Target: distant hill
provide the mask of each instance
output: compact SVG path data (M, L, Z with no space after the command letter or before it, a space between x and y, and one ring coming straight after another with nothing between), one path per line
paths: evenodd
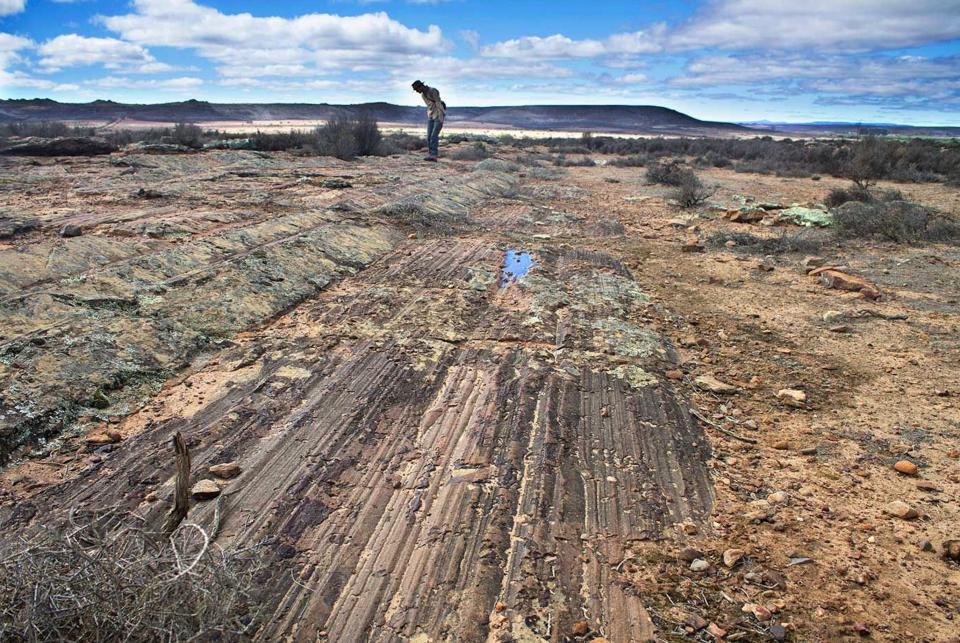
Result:
M334 116L368 112L381 122L421 125L425 117L423 107L410 107L384 103L372 103L349 105L282 103L269 104L237 103L224 104L193 100L160 104L125 104L102 100L86 103L61 103L49 99L15 100L0 100L0 122L23 121L91 121L109 123L126 119L162 123L184 122L310 120L326 120ZM634 133L717 133L721 131L740 132L750 130L735 124L699 120L675 110L657 106L603 105L550 105L483 107L461 107L450 104L447 124L505 127L523 129L540 129Z
M806 123L785 123L766 121L739 123L752 129L762 130L766 134L801 136L856 136L864 134L872 134L880 136L933 137L960 137L960 127L946 126L914 126L892 123L866 123L828 122L822 121Z

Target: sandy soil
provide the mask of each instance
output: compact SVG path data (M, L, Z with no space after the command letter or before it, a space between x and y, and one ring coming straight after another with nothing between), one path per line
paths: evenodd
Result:
M830 240L818 254L879 286L879 301L824 287L794 254L765 258L722 245L686 253L685 243L731 230L771 237L782 230L693 215L668 204L664 189L646 184L637 168L567 168L560 180L534 180L521 168L516 187L469 197L477 188L458 183L476 164L443 160L434 170L409 157L310 170L364 184L367 207L353 211L351 223L403 230L376 258L295 304L292 310L250 324L221 348L209 347L138 406L90 418L91 434L114 425L124 439L102 454L91 453L80 435L48 454L23 460L0 475L0 529L9 536L50 520L72 504L122 506L156 517L166 512L173 474L167 442L176 430L191 436L198 476L208 464L236 459L245 473L223 487L229 510L219 541L225 546L271 535L280 539L269 580L276 609L260 635L333 640L646 640L955 641L960 634L960 567L940 556L945 541L960 538L960 324L960 250ZM463 201L465 213L440 234L421 219L384 220L376 185L387 176L404 177L409 168L439 184L414 190L446 196L437 213ZM733 206L736 195L786 204L820 202L836 180L787 179L710 169L703 178L719 187L713 201ZM897 185L914 200L957 214L960 192L940 185ZM528 275L502 288L497 278L508 248L530 252L536 263ZM723 395L703 391L694 381L709 374L733 388ZM351 198L308 188L312 208ZM792 406L777 395L782 388L804 392L805 401ZM916 516L903 519L888 512L893 501L905 502ZM202 524L211 518L211 503L199 503L191 516ZM917 475L901 475L892 466L903 459L918 465ZM94 161L83 170L94 176L107 166Z

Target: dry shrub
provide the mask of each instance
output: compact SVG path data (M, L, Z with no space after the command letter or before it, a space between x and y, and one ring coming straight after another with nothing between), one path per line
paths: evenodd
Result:
M685 182L689 182L689 177L693 176L693 172L687 168L682 167L679 163L675 162L664 163L659 162L648 166L645 173L646 179L651 183L679 187Z
M697 176L692 171L686 171L681 177L680 182L670 193L670 198L682 207L687 208L695 207L703 204L714 194L715 189L705 186Z
M471 161L481 161L490 157L490 153L486 145L482 142L477 141L469 145L462 145L449 154L449 157L454 160Z
M834 226L839 237L844 238L856 238L877 239L910 244L925 242L935 242L954 243L960 242L960 225L955 221L915 203L899 200L866 203L851 201L833 210Z
M733 246L733 251L767 255L798 254L815 254L821 251L828 240L825 231L817 230L801 230L794 233L783 229L777 237L762 237L743 232L723 232L717 233L708 238L707 243L715 247L723 247L727 242L732 241L737 245Z
M74 640L81 641L140 641L241 640L249 637L255 629L261 607L254 595L254 577L260 570L260 548L227 551L211 543L208 534L196 524L184 523L168 538L149 530L141 517L113 512L73 519L65 530L46 530L34 536L3 545L0 551L0 640L34 642Z

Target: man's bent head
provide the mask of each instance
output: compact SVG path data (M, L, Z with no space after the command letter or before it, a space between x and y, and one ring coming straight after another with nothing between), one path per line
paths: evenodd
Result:
M417 80L412 83L412 86L413 90L419 93L423 93L422 92L426 86L425 85L422 81L418 80Z

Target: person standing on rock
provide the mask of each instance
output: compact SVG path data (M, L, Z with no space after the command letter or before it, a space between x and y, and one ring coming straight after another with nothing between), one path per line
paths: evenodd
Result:
M442 100L438 90L425 84L417 79L412 85L413 89L421 95L427 107L428 120L427 137L428 155L424 160L437 163L439 154L439 136L445 119L446 105Z

